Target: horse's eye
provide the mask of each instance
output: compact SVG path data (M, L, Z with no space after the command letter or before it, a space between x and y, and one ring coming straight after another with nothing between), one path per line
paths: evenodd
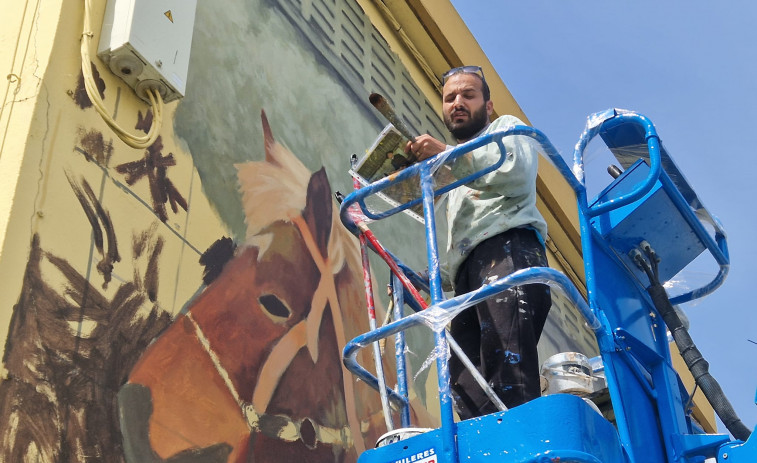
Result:
M275 322L282 323L291 316L291 311L283 301L278 296L271 294L266 294L259 297L260 304L266 314Z

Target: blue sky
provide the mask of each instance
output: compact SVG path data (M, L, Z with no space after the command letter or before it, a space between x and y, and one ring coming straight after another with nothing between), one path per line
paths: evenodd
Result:
M693 339L710 364L710 371L720 383L743 422L752 430L757 424L757 407L754 403L757 384L757 306L752 289L757 287L757 239L753 238L757 224L757 94L757 2L746 0L716 2L699 0L658 2L651 1L539 0L451 0L533 125L542 130L568 159L590 113L613 107L633 110L647 116L655 125L664 145L709 211L721 221L728 237L731 266L727 280L715 293L683 307L690 320ZM697 261L695 269L684 275L684 282L696 286L711 279L710 265ZM601 149L594 155L590 146L586 158L602 157Z

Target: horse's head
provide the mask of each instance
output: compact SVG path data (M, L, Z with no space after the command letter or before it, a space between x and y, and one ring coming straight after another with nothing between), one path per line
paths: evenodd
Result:
M362 276L356 240L339 224L325 170L311 174L291 152L275 140L263 112L266 160L237 165L248 230L246 239L220 273L191 305L187 313L154 343L132 373L130 380L150 389L154 406L150 429L150 441L158 454L167 456L192 447L206 447L223 441L233 447L232 458L252 452L263 461L296 458L317 461L319 454L336 456L364 448L359 415L365 416L366 402L357 397L353 380L345 376L341 364L341 351L348 337L366 329ZM234 417L223 424L196 423L204 414L210 421L224 413ZM188 362L187 357L203 357Z

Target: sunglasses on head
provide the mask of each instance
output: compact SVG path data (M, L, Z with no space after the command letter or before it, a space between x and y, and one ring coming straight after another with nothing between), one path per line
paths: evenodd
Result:
M449 70L442 75L442 85L444 85L450 76L461 73L474 74L480 77L484 82L485 80L482 68L479 66L463 66L459 67L456 67Z

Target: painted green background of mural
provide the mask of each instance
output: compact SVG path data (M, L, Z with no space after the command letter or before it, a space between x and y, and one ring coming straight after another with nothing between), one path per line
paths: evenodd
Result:
M319 48L281 12L280 4L296 2L254 0L246 2L226 2L222 8L201 1L198 6L187 95L177 110L176 131L188 144L203 182L204 190L237 239L244 237L244 221L235 179L234 163L260 159L263 152L261 128L258 123L261 109L265 111L280 140L312 170L325 167L333 190L351 192L352 184L348 172L350 154L362 155L386 123L369 104L368 95L379 88L370 72L362 77L369 83L356 82L350 67L338 57L326 57L330 50ZM405 243L408 256L415 256L413 243L423 243L422 231L416 223L399 217L392 233L401 236L412 230L412 239L398 239L396 244ZM345 0L342 8L362 12L354 0ZM365 34L378 36L367 18L363 17ZM439 132L439 120L436 126L417 127L419 131ZM379 231L387 226L378 223ZM391 53L384 42L385 53Z
M262 133L259 122L261 110L265 110L278 138L312 170L325 166L332 186L343 191L352 187L347 173L350 153L362 153L382 126L376 116L369 113L365 105L353 101L335 69L331 68L293 27L282 14L269 3L254 0L245 2L225 2L223 7L206 1L198 3L187 96L177 110L176 132L186 140L203 180L203 188L237 238L244 238L244 226L234 163L261 159L263 155Z

